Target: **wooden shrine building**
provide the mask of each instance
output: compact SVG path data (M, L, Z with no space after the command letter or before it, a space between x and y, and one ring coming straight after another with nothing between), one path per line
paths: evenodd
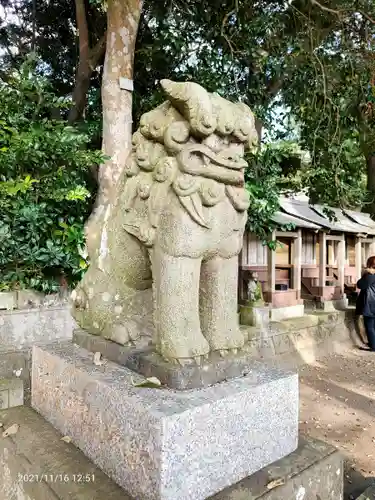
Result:
M337 308L345 307L347 293L354 290L369 256L375 254L375 223L368 214L314 205L302 200L283 198L280 202L280 211L274 215L274 222L281 227L291 223L295 228L291 231L275 231L271 238L278 241L276 250L271 250L252 233L245 232L243 249L240 255L239 269L240 273L239 300L240 304L246 300L246 283L249 277L250 271L256 271L262 286L265 301L274 309L284 309L283 317L302 316L304 299L312 300L323 305L330 301Z

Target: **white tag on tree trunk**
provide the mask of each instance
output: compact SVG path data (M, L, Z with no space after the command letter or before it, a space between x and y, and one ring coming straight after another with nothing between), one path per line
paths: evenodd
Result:
M134 85L133 80L127 79L129 78L120 77L119 82L120 88L123 90L127 90L132 92L134 89Z

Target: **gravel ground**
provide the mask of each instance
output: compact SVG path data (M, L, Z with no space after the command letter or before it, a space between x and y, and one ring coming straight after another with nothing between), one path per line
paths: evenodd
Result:
M340 354L332 354L311 365L304 365L299 369L300 377L300 426L302 432L332 444L341 451L345 458L346 463L345 484L345 500L351 500L357 498L375 479L375 354L355 348Z

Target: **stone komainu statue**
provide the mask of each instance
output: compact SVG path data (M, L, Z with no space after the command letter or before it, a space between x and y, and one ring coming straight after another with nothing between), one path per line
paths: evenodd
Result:
M238 325L237 302L238 255L241 250L249 200L244 185L244 151L256 143L257 137L253 114L245 104L232 103L215 94L210 94L196 83L175 83L165 79L161 84L167 98L166 102L142 116L139 129L133 135L133 148L118 186L118 196L115 206L107 209L99 254L95 256L88 246L91 262L90 268L74 293L73 314L82 328L121 344L136 343L152 338L157 351L167 360L177 360L182 363L200 359L211 351L219 351L223 355L230 350L235 351L243 346L244 340Z

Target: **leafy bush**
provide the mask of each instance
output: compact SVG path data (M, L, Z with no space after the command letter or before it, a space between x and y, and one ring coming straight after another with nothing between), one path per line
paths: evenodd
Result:
M84 246L83 224L92 209L92 201L96 187L89 169L102 161L101 152L86 149L90 137L84 130L68 126L62 118L69 103L56 97L51 90L47 80L41 72L37 61L30 59L15 73L0 82L0 289L31 288L47 292L58 290L62 279L71 285L80 279L88 264L83 252Z

